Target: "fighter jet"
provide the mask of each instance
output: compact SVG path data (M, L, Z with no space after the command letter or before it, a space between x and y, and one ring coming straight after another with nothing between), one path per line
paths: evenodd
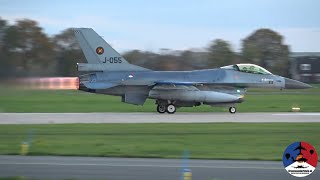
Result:
M226 66L214 69L208 69L189 71L155 71L135 65L131 64L108 44L108 43L91 28L74 28L75 37L78 41L88 63L77 63L77 70L83 75L79 75L79 90L95 93L113 95L122 97L122 102L138 105L143 105L147 98L154 99L157 106L156 110L160 113L167 113L171 114L175 113L177 108L199 106L203 104L214 106L224 106L229 107L229 113L236 113L236 104L242 102L247 89L252 87L259 88L296 89L310 88L311 86L301 82L276 75L271 73L262 67L252 64L238 64Z

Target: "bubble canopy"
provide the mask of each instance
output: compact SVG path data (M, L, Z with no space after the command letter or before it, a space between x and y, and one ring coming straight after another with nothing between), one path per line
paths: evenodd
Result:
M234 65L230 65L221 67L221 68L226 69L228 69L242 72L256 74L272 74L272 73L262 67L259 66L254 64L236 64Z

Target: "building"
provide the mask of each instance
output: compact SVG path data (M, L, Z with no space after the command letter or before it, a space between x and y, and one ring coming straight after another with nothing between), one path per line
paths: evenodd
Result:
M290 56L290 73L293 79L308 83L320 83L320 52L292 52Z

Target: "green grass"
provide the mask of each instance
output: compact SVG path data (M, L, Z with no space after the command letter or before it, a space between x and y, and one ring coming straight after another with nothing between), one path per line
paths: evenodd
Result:
M67 91L61 91L48 90L44 91L20 90L12 88L0 88L0 112L155 112L155 107L154 100L147 100L144 106L138 106L122 103L120 97L87 93L73 90ZM283 91L283 92L272 90L261 91L260 89L251 89L245 98L245 102L238 104L238 112L290 112L293 105L298 105L301 109L302 112L316 112L320 111L320 88L315 88L310 90L292 91ZM227 112L227 108L215 107L208 106L204 106L178 109L179 112Z
M22 176L17 176L15 177L0 177L0 180L36 180L34 179L26 178Z
M27 135L31 130L33 133L33 139L30 151L30 155L61 155L84 156L133 157L149 157L172 158L180 158L183 150L188 149L191 153L191 158L220 159L239 159L262 160L281 160L283 152L288 145L297 141L305 141L313 144L316 148L320 147L319 141L320 135L319 131L320 127L320 123L214 123L210 124L67 124L63 125L59 124L43 125L0 125L0 154L19 154L20 150L20 144L28 138Z

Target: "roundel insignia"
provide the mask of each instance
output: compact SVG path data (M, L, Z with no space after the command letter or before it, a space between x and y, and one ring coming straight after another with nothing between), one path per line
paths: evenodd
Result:
M100 55L104 53L104 49L101 47L97 47L96 49L96 53Z
M314 147L310 144L306 142L297 142L293 143L287 147L283 154L283 164L288 173L294 176L299 177L304 177L309 175L313 172L315 171L318 161L318 156L316 151Z

